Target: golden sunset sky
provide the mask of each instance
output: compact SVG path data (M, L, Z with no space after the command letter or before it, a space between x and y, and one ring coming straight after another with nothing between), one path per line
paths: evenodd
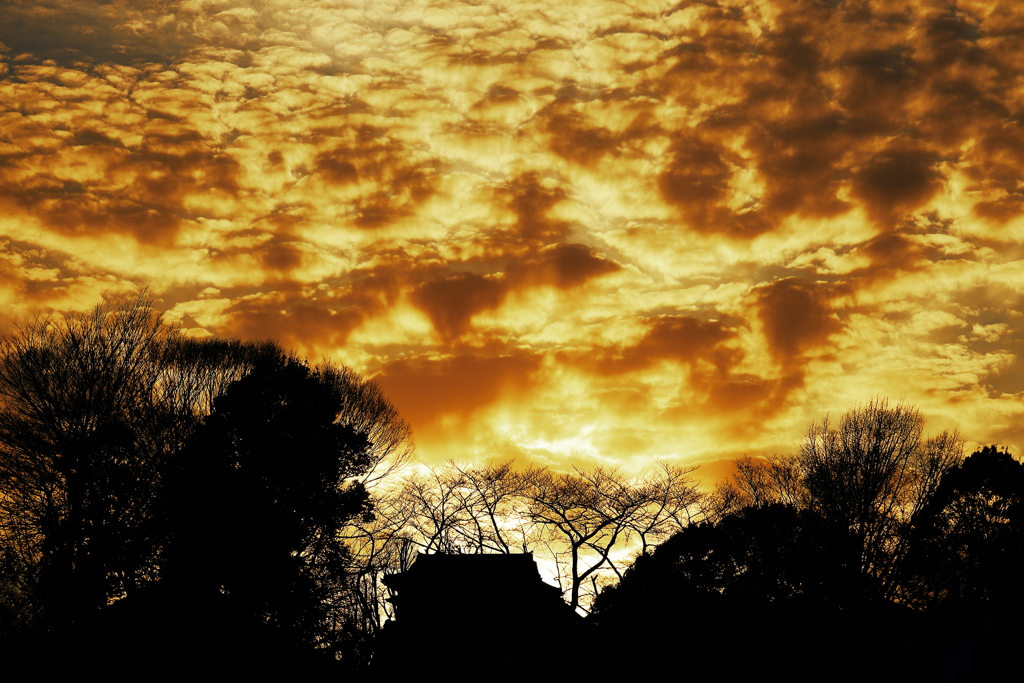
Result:
M0 8L0 332L48 311L81 310L149 288L161 310L190 334L276 339L313 360L332 358L377 379L415 429L419 456L426 461L516 458L543 465L702 463L707 477L736 455L793 452L809 422L882 395L918 406L931 433L956 426L969 442L1024 448L1024 6L1012 1L709 0L705 2L518 0L3 0Z

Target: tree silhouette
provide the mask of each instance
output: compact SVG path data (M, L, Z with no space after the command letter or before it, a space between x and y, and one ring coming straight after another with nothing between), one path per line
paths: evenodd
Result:
M935 492L943 475L963 459L963 441L957 432L944 431L934 438L922 439L923 419L918 411L901 403L891 408L885 399L877 399L844 414L835 428L827 418L810 424L799 454L791 457L773 456L757 461L748 458L738 461L735 479L718 488L719 511L725 514L745 507L781 503L813 511L841 534L851 533L858 542L850 548L849 564L857 566L879 596L890 600L902 593L900 564L906 554L911 522Z
M142 298L117 308L100 306L90 314L42 318L0 341L0 483L0 526L6 548L32 588L32 612L62 619L103 606L109 598L130 590L153 573L151 511L160 455L180 445L174 439L190 416L168 412L158 399L162 381L160 366L171 335Z
M615 580L637 551L641 552L705 514L705 496L690 476L693 469L660 463L646 471L629 476L608 469L576 470L571 473L554 473L544 468L516 469L512 461L490 465L446 464L425 467L404 477L397 485L373 491L374 519L351 524L344 532L357 560L358 590L348 595L355 603L351 612L361 614L359 629L368 634L376 633L394 613L390 589L382 582L385 576L407 570L418 552L460 554L513 554L531 551L549 576L557 582L567 602L586 611L600 586Z
M351 518L370 513L365 488L355 480L370 468L371 454L367 437L336 421L343 401L340 392L301 362L283 357L261 363L214 401L214 409L179 456L166 485L172 532L167 543L167 580L183 582L197 592L226 594L237 607L313 645L330 645L339 597L345 590L348 553L340 533Z
M375 381L365 379L349 368L326 362L315 367L314 374L319 381L332 387L340 399L336 421L366 436L368 443L369 464L361 478L362 483L369 488L401 468L410 458L414 449L412 430Z
M843 415L837 429L832 429L826 419L810 427L799 457L810 506L826 519L849 530L859 542L861 571L876 578L888 598L898 593L898 565L905 551L906 532L910 521L934 493L943 475L963 458L963 443L958 434L946 432L922 442L923 419L918 411L901 404L890 408L885 400L876 400Z
M559 474L544 470L535 471L530 478L530 486L525 495L528 518L542 529L547 537L546 542L565 569L565 576L558 576L568 597L568 603L574 609L580 607L589 579L593 594L597 593L597 573L606 565L614 567L610 560L612 551L630 535L652 501L646 489L629 485L630 481L614 470L597 468L588 471L577 470L575 474Z
M917 604L926 607L936 605L951 609L979 608L989 604L1020 603L1024 593L1019 584L1019 571L1024 562L1024 466L1007 452L988 446L976 452L945 474L938 488L915 518L905 571L909 594Z
M629 649L660 650L685 637L706 662L728 658L731 676L741 678L773 672L790 680L952 680L960 674L976 680L1004 680L1019 671L1019 610L1024 603L1018 575L1024 556L1024 465L990 446L962 461L962 440L953 432L924 440L918 411L877 400L846 413L835 427L826 420L812 424L799 455L739 460L734 480L718 488L711 523L692 525L637 560L618 585L604 590L595 603L593 617L605 638ZM716 675L713 665L691 671L697 677Z
M693 610L695 604L718 605L717 609L734 609L783 604L824 610L842 604L856 577L856 569L845 565L845 547L856 541L850 536L839 536L814 512L775 503L762 506L745 508L718 521L692 525L676 534L648 554L639 556L618 585L604 590L595 602L594 613L597 622L634 622L639 619L671 620L678 610Z
M855 557L858 541L852 533L843 533L814 511L777 503L746 507L715 522L692 525L637 560L618 585L604 590L595 602L592 617L604 642L614 642L626 652L659 652L684 643L700 656L687 663L687 672L697 679L720 675L722 662L727 662L729 679L741 680L756 676L782 677L795 681L837 680L844 681L917 679L909 674L921 659L902 661L899 650L907 640L906 630L920 627L919 615L875 596L861 584L869 580L849 558ZM612 664L606 674L626 673ZM920 658L920 652L910 647L909 653Z
M343 628L345 606L353 601L346 581L354 560L344 547L342 525L369 511L362 482L375 480L409 455L412 431L375 384L342 367L325 364L311 370L270 342L186 338L160 320L145 295L121 305L100 305L92 313L44 316L0 340L0 610L1 632L87 627L107 606L139 594L173 576L173 585L195 585L230 594L234 605L306 643L329 644Z

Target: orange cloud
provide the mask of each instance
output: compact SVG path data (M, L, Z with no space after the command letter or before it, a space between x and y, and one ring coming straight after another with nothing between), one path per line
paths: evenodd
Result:
M426 283L412 293L412 300L427 313L437 330L447 339L457 338L467 330L471 319L474 314L497 307L502 301L507 290L507 286L503 281L471 273L462 273L447 278Z
M0 40L0 325L8 327L38 310L80 308L147 286L190 333L272 337L316 358L331 356L378 375L420 431L425 458L510 453L563 466L572 461L631 462L657 456L687 462L791 447L808 421L886 392L920 405L927 416L982 442L1003 440L1019 450L1024 391L1018 378L1024 328L1016 292L1024 290L1021 96L1024 20L1014 3L964 0L951 7L920 1L613 2L488 4L342 3L16 0L6 3Z
M840 330L840 325L829 309L830 292L818 284L790 279L784 279L759 287L757 293L760 319L763 325L770 352L786 366L798 359L804 352L821 345L833 334Z
M377 380L388 395L411 421L429 430L437 427L436 423L441 417L451 414L470 414L487 406L506 393L523 391L532 383L531 376L540 368L540 358L522 353L504 356L472 355L465 354L436 359L423 358L411 361L396 361L384 367Z

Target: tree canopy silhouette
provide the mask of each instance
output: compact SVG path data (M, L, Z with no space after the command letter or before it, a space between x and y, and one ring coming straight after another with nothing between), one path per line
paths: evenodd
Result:
M923 418L917 410L901 403L891 407L885 399L877 399L846 412L834 427L827 417L810 425L799 453L790 457L772 456L762 460L745 459L738 461L736 477L718 489L722 512L734 511L747 505L760 506L777 502L813 511L827 524L833 526L840 535L851 534L857 540L847 561L869 579L880 596L893 600L902 591L899 566L906 553L911 523L937 489L942 476L963 459L963 441L957 432L946 431L925 440L922 435Z
M713 521L689 526L649 553L639 556L618 585L604 590L594 604L593 618L605 638L626 648L660 650L683 638L710 663L727 657L735 678L764 674L767 663L791 680L954 680L1006 680L1019 673L1019 614L1024 602L1018 574L1024 558L1024 466L1008 453L989 446L963 460L961 439L953 432L924 440L918 411L877 400L846 413L834 429L826 420L812 424L798 455L739 460L734 480L720 487ZM713 664L694 669L697 676L715 675Z
M169 410L161 395L175 393L164 370L174 336L142 299L118 308L99 306L89 315L74 314L39 319L0 341L0 525L5 550L19 569L28 614L63 618L98 607L154 574L153 506L161 458L181 445L181 437L195 420L188 412Z
M90 313L43 316L0 340L0 573L0 633L83 624L108 606L167 579L230 597L234 605L310 644L330 645L338 622L349 559L339 528L370 511L363 481L376 479L409 456L412 432L377 386L348 369L325 364L312 368L270 342L186 338L160 320L146 295L120 305L100 305Z
M639 556L618 585L603 590L594 605L596 623L618 625L642 622L670 624L682 613L698 609L716 613L727 622L736 614L757 609L774 611L777 617L799 609L821 614L860 598L858 568L848 564L849 548L858 542L852 534L840 534L814 511L777 503L746 507L715 522L708 521L687 527L650 552Z
M1024 464L1017 461L1007 452L988 445L973 454L944 475L937 489L914 519L904 571L908 597L921 607L935 605L952 610L976 609L994 604L1023 606L1024 590L1020 585L1020 571L1024 563Z
M352 517L369 515L370 507L365 488L356 480L370 468L372 456L367 436L336 420L344 400L339 388L299 361L284 356L259 362L249 374L229 386L224 394L214 400L214 408L179 455L166 484L171 528L166 551L166 579L184 583L192 591L227 594L237 607L312 644L332 644L332 625L341 618L334 609L346 586L347 550L340 532Z

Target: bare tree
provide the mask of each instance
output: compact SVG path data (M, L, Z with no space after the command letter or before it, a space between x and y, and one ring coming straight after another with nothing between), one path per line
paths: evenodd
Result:
M400 469L408 461L414 450L414 442L411 428L375 381L365 379L349 368L324 362L314 370L321 380L336 388L342 398L337 422L364 434L371 445L372 466L362 478L362 483L369 488Z
M530 534L529 521L520 511L523 496L529 492L530 478L514 470L514 460L492 465L469 467L451 462L448 466L462 475L457 492L465 514L465 531L462 541L470 552L508 554L527 547Z
M183 429L181 418L155 400L161 383L161 362L173 332L163 325L144 297L117 307L99 306L92 313L40 318L0 341L0 531L8 548L15 553L41 590L36 595L50 595L49 608L72 613L90 606L102 606L112 594L126 590L153 573L152 542L145 520L150 520L159 454L180 444L174 442Z
M811 425L797 461L806 487L809 506L827 519L843 524L856 538L861 549L860 566L862 572L877 579L888 594L896 588L890 578L904 549L906 527L936 489L943 474L963 459L963 441L957 433L948 431L922 442L923 419L918 411L901 403L890 408L885 399L870 402L843 415L837 428L832 428L827 418Z
M807 504L807 493L803 478L803 473L797 460L785 456L771 455L758 458L745 456L734 461L735 473L731 479L719 484L716 491L713 516L717 519L747 506L760 507L778 503L802 507Z
M353 534L353 545L370 565L370 556L392 559L380 568L381 574L397 571L396 559L406 560L408 551L458 553L495 553L532 552L560 585L567 601L575 608L585 609L602 585L617 579L634 557L707 513L705 496L690 476L694 470L661 463L651 470L631 477L605 468L556 473L544 468L517 470L512 461L491 465L472 466L453 462L425 468L403 479L394 491L384 491L378 508L379 520ZM384 596L385 590L367 586L366 595ZM387 614L387 606L381 605L377 612Z
M954 431L945 431L933 438L923 439L923 419L918 411L901 403L891 407L885 399L877 399L844 414L836 427L826 418L810 425L799 453L793 457L772 456L761 459L744 458L736 462L737 473L732 481L720 486L716 495L721 513L727 514L743 507L783 503L799 509L811 509L829 523L838 525L853 536L860 555L852 560L864 576L870 577L886 597L893 598L899 589L895 570L906 552L908 524L935 491L944 473L963 459L963 439Z
M412 565L418 547L408 530L411 510L398 487L378 487L374 492L372 517L353 520L345 529L342 536L350 551L349 589L344 597L349 601L349 608L345 612L345 623L339 625L339 630L343 631L356 661L367 662L369 654L365 649L366 643L379 632L384 622L393 616L394 610L389 600L393 595L382 580L384 576L405 571Z
M621 570L612 555L618 550L626 557L634 534L639 536L644 548L652 537L663 536L685 519L688 495L681 492L678 486L685 478L685 473L662 470L668 475L674 475L676 486L634 482L617 471L598 467L591 470L576 469L574 474L559 474L544 470L535 470L529 473L530 488L525 494L529 518L542 530L541 537L559 569L558 578L573 610L584 607L597 595L602 569L609 571L621 579Z
M640 513L633 518L630 524L632 531L638 536L640 543L639 554L646 554L651 548L692 523L706 518L710 511L709 501L691 476L697 467L681 467L659 462L654 470L640 475L634 484L648 501Z
M372 519L354 520L343 533L351 552L349 609L347 625L355 659L361 661L369 655L362 649L369 638L378 633L383 623L393 615L392 592L383 582L384 576L408 570L418 552L473 553L512 553L514 535L525 548L523 520L516 520L517 495L525 485L508 462L494 466L471 467L450 462L408 475L399 481L373 488L374 512Z
M464 541L472 535L470 517L470 511L466 509L464 497L459 490L463 483L463 474L452 467L433 467L422 473L416 473L406 477L401 484L402 506L408 510L406 518L410 537L423 553L460 553L466 545Z
M468 553L509 553L527 545L528 519L517 512L530 485L524 475L515 471L511 461L495 465L475 466L461 465L451 461L408 476L400 484L401 508L411 541L423 552Z

